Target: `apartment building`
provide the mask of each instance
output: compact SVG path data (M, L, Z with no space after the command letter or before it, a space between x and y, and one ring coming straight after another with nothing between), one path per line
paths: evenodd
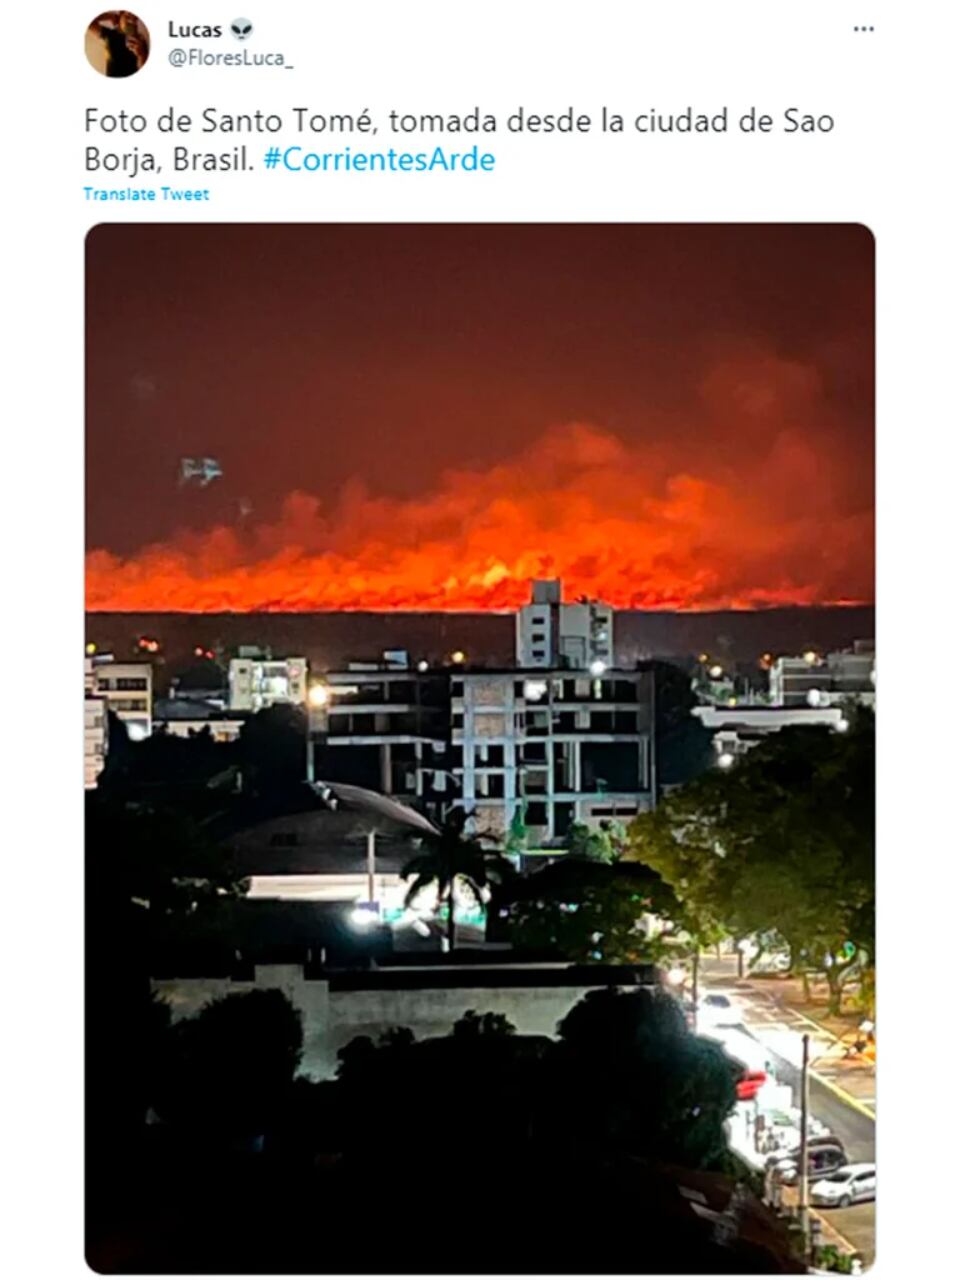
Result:
M93 656L87 660L93 694L104 700L104 710L115 714L124 725L130 740L138 741L148 737L152 731L153 670L149 662L118 662L111 654Z
M98 692L93 660L87 656L84 665L84 784L86 789L95 788L105 763L108 731L106 698Z
M397 655L386 654L382 663L355 663L343 671L330 672L315 678L310 688L310 758L313 778L364 786L411 803L428 812L438 813L456 798L458 782L450 767L450 673L445 669L414 670L402 664Z
M561 580L537 580L532 583L532 601L520 609L516 616L516 661L519 668L566 668L599 672L614 665L613 630L613 609L599 601L580 600L574 603L563 603Z
M573 822L595 824L605 818L625 820L654 806L654 676L649 672L608 670L596 676L563 668L550 670L475 671L451 677L451 711L453 771L460 780L461 804L475 815L476 829L503 837L519 807L522 811L528 837L545 844L562 841Z
M851 650L828 653L825 657L811 650L800 656L778 658L772 665L769 675L770 702L777 706L833 706L852 699L865 705L875 705L876 663L874 641L856 641Z
M277 704L305 705L307 698L307 661L305 657L272 658L266 655L241 652L240 656L231 659L229 669L228 707L230 711L256 712Z
M739 758L770 735L786 728L801 727L826 727L838 732L846 732L850 725L841 706L823 706L800 705L781 706L740 704L732 707L702 705L694 708L692 712L713 735L714 763L723 770L732 767Z

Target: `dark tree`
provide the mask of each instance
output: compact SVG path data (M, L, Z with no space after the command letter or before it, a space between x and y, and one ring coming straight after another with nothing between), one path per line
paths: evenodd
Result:
M307 721L304 710L290 705L278 704L262 710L248 720L241 731L239 743L245 788L254 794L268 795L273 792L294 788L306 779Z
M280 990L254 990L248 993L225 996L205 1005L196 1016L175 1023L168 1034L163 1079L156 1092L154 1105L161 1117L190 1134L220 1137L250 1138L262 1135L285 1105L302 1055L302 1017Z
M659 660L644 664L653 672L655 684L655 738L658 787L681 785L698 776L708 768L712 760L712 735L691 712L697 703L689 674L674 664Z
M670 923L678 918L679 904L674 892L656 872L634 863L606 864L567 856L542 869L510 882L497 897L497 910L508 913L509 935L516 946L532 952L553 952L575 963L647 963L659 960L670 936Z
M691 1034L678 1004L664 992L643 989L629 993L612 988L588 993L558 1026L561 1044L557 1057L558 1098L567 1100L564 1112L574 1142L585 1146L619 1150L692 1168L720 1167L727 1151L723 1124L735 1104L735 1071L719 1045Z

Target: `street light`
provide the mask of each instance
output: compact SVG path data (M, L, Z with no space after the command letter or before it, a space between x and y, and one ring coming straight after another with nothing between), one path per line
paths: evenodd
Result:
M310 686L308 695L310 706L317 708L321 708L329 704L330 696L330 691L327 685L321 683L317 683Z
M596 677L602 676L607 671L607 665L602 659L596 659L591 662L589 669L590 674Z

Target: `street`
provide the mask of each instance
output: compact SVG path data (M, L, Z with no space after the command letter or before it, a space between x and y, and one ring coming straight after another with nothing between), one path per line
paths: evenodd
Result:
M850 1162L875 1162L875 1100L873 1072L841 1065L836 1044L831 1043L827 1033L817 1033L816 1024L778 1001L774 984L707 974L704 985L708 988L721 988L734 996L741 1006L741 1028L759 1042L769 1053L778 1081L793 1088L795 1104L799 1106L802 1034L811 1034L811 1063L809 1093L811 1113L844 1143ZM870 1202L817 1213L862 1256L866 1265L873 1261L875 1248L875 1202Z

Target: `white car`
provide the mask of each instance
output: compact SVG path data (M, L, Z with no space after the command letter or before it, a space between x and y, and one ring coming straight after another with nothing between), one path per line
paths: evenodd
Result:
M846 1207L856 1202L876 1200L876 1165L871 1163L859 1163L845 1166L813 1183L810 1189L811 1202L815 1205L826 1207Z
M743 1021L742 1007L738 1001L725 992L716 991L703 994L699 997L697 1014L698 1026L736 1026Z

